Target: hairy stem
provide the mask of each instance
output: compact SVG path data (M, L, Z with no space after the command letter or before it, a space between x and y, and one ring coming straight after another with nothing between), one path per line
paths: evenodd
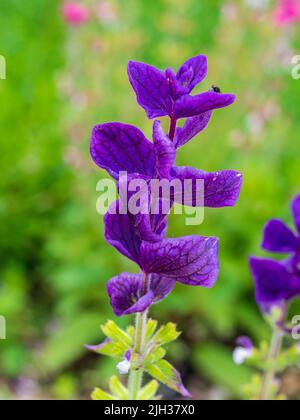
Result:
M265 373L264 377L260 396L260 400L264 401L272 399L272 388L274 380L276 373L276 362L281 352L283 338L284 334L282 330L276 326L274 326L274 330L269 352L267 363L269 365Z
M145 343L147 323L148 309L142 313L138 313L136 316L136 329L134 343L134 353L137 355L138 361L132 365L129 375L128 387L129 393L129 400L138 400L138 395L141 388L144 370L144 360L146 341ZM143 279L143 293L147 293L150 287L150 276L144 274Z

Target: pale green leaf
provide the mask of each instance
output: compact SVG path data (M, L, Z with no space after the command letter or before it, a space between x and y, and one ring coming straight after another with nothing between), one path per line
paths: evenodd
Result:
M106 324L101 327L102 330L104 334L114 342L119 342L123 344L128 347L132 347L132 337L126 332L119 327L118 327L116 323L112 321L108 321Z
M147 357L146 359L146 363L152 364L155 363L160 360L164 358L166 354L166 350L164 348L160 347L154 351L151 351Z
M155 380L153 380L150 382L140 390L138 397L139 400L153 400L155 397L159 387L159 383Z
M98 388L96 388L93 392L91 396L92 400L97 401L104 401L113 400L117 400L119 399L109 394Z
M182 395L186 397L190 396L189 392L187 391L182 382L180 375L174 367L170 363L165 360L160 360L154 364L146 364L146 370L148 374L170 388L170 389L174 390L178 392Z
M127 400L128 398L128 391L124 386L119 380L117 377L118 376L114 376L110 379L109 386L110 390L113 395L117 397L121 400Z
M147 324L146 333L146 342L149 342L155 332L157 328L158 322L152 319L149 319Z
M153 340L155 344L160 346L176 340L180 335L181 333L177 331L177 326L173 323L169 323L166 325L161 327L155 335L153 339Z
M128 348L122 343L120 342L116 342L116 343L111 341L104 344L97 350L94 351L97 353L106 356L122 359L124 355Z

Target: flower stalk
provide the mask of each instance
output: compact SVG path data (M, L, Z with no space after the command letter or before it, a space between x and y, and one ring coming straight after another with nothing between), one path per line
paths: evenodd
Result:
M129 400L138 400L139 392L141 388L144 371L145 340L146 335L147 319L147 310L142 313L136 315L136 332L134 346L134 350L138 357L136 363L133 363L130 370L128 382Z
M272 399L272 389L276 373L276 363L281 352L283 339L284 335L283 331L277 326L275 325L267 362L267 369L264 376L262 386L260 398L261 401L266 401Z
M148 310L145 310L144 312L136 314L136 324L134 344L134 352L137 356L137 360L136 363L133 363L130 370L128 382L129 400L138 400L139 392L141 388L144 370L144 361L146 346L146 333L148 317ZM149 291L151 278L147 275L143 273L143 282L142 291L145 295Z

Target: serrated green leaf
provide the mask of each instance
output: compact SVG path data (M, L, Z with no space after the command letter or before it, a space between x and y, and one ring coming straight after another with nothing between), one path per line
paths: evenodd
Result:
M117 397L121 400L125 400L128 399L128 391L115 375L110 380L109 384L109 388L112 394Z
M141 389L138 395L138 399L141 400L150 400L154 399L159 387L159 383L155 380L153 380L150 382L145 386Z
M165 360L160 360L154 364L146 364L146 369L145 369L148 374L173 390L178 392L185 397L189 397L190 393L187 391L182 382L180 375L174 367L170 363Z
M96 388L93 392L91 396L92 400L97 401L103 401L114 400L118 400L118 398L111 395L98 388Z
M177 326L173 323L169 323L166 325L161 327L158 331L153 338L153 341L155 344L160 346L176 340L180 335L181 333L177 331Z
M132 339L128 333L123 330L119 327L118 327L116 323L112 321L108 321L106 324L101 327L102 330L104 334L114 342L116 343L119 342L126 346L127 347L131 347L132 345Z
M158 322L152 319L149 319L147 324L146 333L146 342L149 342L155 332L157 328Z

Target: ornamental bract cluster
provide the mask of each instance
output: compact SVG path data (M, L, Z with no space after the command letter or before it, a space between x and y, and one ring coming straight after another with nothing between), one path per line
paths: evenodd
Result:
M168 215L162 211L151 213L151 195L145 195L144 210L141 214L124 213L118 210L124 205L121 192L128 187L128 179L142 180L149 184L151 180L166 180L179 182L184 192L185 180L190 180L192 187L187 195L188 203L176 195L169 198L171 208L174 203L187 204L194 207L199 205L197 198L197 181L202 181L204 186L204 206L216 208L234 206L239 196L242 184L242 176L238 171L224 170L214 173L205 172L191 167L178 167L175 162L178 150L206 128L215 109L228 107L236 100L234 95L221 93L219 88L213 87L210 91L195 95L190 95L194 88L207 76L207 58L201 55L190 59L181 66L177 73L170 69L163 71L143 63L133 62L128 63L128 75L139 105L145 110L149 119L168 116L170 121L170 129L167 135L164 131L160 121L155 120L153 126L153 143L138 128L122 123L105 123L94 127L91 140L91 155L95 163L116 180L120 196L118 202L112 205L113 211L108 211L104 219L106 241L123 255L136 263L140 270L140 274L123 273L110 280L107 289L114 312L118 316L142 312L153 304L162 300L171 292L177 282L192 286L212 287L216 282L219 272L219 261L218 256L219 238L194 235L178 238L167 238ZM166 198L159 194L158 201L158 209ZM177 121L185 119L184 125L177 127ZM132 192L127 191L126 198L130 198Z
M109 386L111 395L97 388L92 395L93 399L128 399L133 400L154 398L158 388L158 381L187 398L190 394L183 384L179 373L165 358L166 353L165 346L179 337L175 324L169 323L159 328L156 321L147 318L148 308L168 296L177 282L192 286L212 287L216 282L219 272L219 238L194 235L177 238L168 238L168 218L171 208L176 204L217 208L221 207L234 206L239 196L242 184L242 176L239 172L227 170L211 173L189 167L177 167L176 160L178 150L206 128L215 109L228 107L236 100L233 94L222 94L219 88L213 87L210 91L191 96L192 91L207 75L207 58L201 55L187 60L176 73L169 69L162 71L146 64L134 62L128 63L128 76L139 103L150 119L167 116L169 120L169 133L165 133L159 120L154 121L152 142L136 127L121 123L108 123L95 126L92 133L91 146L91 157L100 168L105 169L116 182L120 198L113 203L104 218L106 241L138 266L139 273L121 273L108 282L107 289L115 315L120 316L136 314L136 325L123 330L110 320L101 328L107 338L103 344L87 347L96 353L112 357L118 361L116 367L121 375L129 375L127 389L116 377L112 377ZM142 387L142 379L144 371L155 380ZM165 188L158 188L154 194L154 184L173 186L166 193ZM139 206L132 207L131 202L137 193L139 198ZM177 126L180 119L185 119L183 125ZM131 187L134 181L137 190Z

